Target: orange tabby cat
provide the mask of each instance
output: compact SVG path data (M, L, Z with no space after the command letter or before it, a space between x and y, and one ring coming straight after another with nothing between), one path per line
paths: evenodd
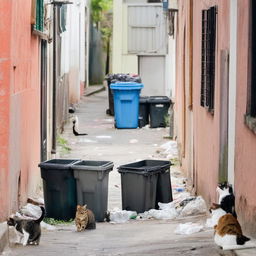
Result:
M96 228L96 224L95 219L93 212L89 209L87 209L87 205L81 206L82 205L77 205L77 209L76 213L75 222L77 229L78 232L80 232L86 229L94 229Z

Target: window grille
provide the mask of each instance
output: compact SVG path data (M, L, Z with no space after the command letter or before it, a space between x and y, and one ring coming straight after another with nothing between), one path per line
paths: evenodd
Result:
M201 106L207 108L210 112L214 112L214 100L215 78L215 59L216 37L216 23L217 7L215 6L202 11L202 32L201 67L201 101L200 99Z

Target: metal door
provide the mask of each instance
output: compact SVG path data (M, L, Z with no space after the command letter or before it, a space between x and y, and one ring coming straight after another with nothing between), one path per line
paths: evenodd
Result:
M144 83L144 87L142 90L141 94L147 96L154 96L165 95L165 56L139 56L139 74L141 77L143 85Z

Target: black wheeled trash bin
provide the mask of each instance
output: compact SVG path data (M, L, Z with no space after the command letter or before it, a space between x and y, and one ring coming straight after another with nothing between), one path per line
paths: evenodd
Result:
M41 169L41 176L43 180L43 187L44 197L46 212L47 217L56 219L61 220L67 220L74 219L75 215L77 202L76 193L76 182L73 175L73 171L71 168L72 164L73 164L79 160L59 159L53 159L40 163L39 166Z
M108 161L97 161L88 160L84 161L80 161L73 165L74 175L76 180L77 188L77 200L78 204L82 205L86 204L89 209L93 211L96 221L100 222L104 221L106 210L107 212L108 196L108 185L109 173L113 168L113 163Z
M160 161L159 164L161 164L161 170L158 175L157 187L156 198L156 203L155 208L158 209L159 209L158 203L160 202L163 203L168 203L172 201L173 201L172 190L171 182L170 171L171 162L169 161Z
M166 202L170 196L164 194L170 192L169 188L165 187L171 184L164 180L169 177L165 174L158 182L159 175L163 174L166 169L170 167L170 161L150 160L143 160L141 161L119 166L118 170L121 175L122 197L122 210L131 210L140 213L144 212L150 209L155 209L157 203L156 200L158 199ZM164 188L157 189L158 186L164 186Z
M139 102L139 127L141 128L147 125L148 123L149 125L149 109L148 98L150 97L142 96L141 95Z
M150 96L148 100L149 105L150 125L151 128L164 127L166 127L166 124L168 120L168 110L170 106L171 100L166 96Z

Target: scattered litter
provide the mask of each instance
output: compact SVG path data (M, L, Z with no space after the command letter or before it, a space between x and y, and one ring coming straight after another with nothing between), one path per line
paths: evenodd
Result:
M41 223L41 227L47 230L51 231L52 230L56 230L56 227L52 225L48 224L43 221Z
M157 147L159 145L157 144L153 144L154 147Z
M142 127L142 129L150 129L150 125L145 125L147 126Z
M115 121L112 119L103 119L103 121L107 122L111 122L111 123Z
M124 223L128 221L137 217L137 212L133 211L119 210L121 209L116 208L115 207L113 211L110 211L110 223Z
M162 130L162 128L158 128L155 130L160 131Z
M201 196L199 196L194 200L192 201L185 205L185 206L182 210L180 214L182 217L187 216L203 214L207 212L207 207L205 202Z
M189 197L181 201L179 205L182 207L186 206L188 203L196 199L196 197L194 196L190 196L192 197Z
M174 189L178 192L184 192L185 190L185 188L181 187L179 187Z
M169 141L167 142L163 144L162 144L157 152L161 155L167 158L168 155L168 159L175 158L179 157L178 156L177 143L176 141Z
M158 210L154 209L150 209L150 210L143 213L139 214L140 215L142 219L148 219L152 218L159 219L175 219L178 215L177 211L176 211L174 202L169 203L165 204L159 202L158 204L160 209Z
M103 139L111 139L112 137L113 136L103 135L98 135L100 136L96 136L96 138Z
M41 216L42 212L39 206L38 206L28 203L28 204L22 207L20 211L21 215L25 215L26 217L35 218L39 218Z
M128 142L132 144L138 143L138 140L136 139L132 139Z
M113 185L118 188L120 187L117 185Z
M97 143L97 141L84 138L80 138L78 141L78 143Z
M199 232L203 230L203 225L199 225L195 223L189 222L187 223L177 225L179 226L175 229L174 233L177 234L184 235L188 235Z

